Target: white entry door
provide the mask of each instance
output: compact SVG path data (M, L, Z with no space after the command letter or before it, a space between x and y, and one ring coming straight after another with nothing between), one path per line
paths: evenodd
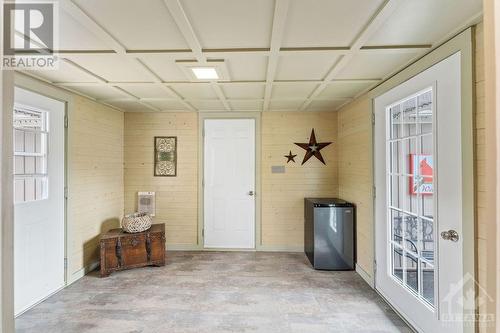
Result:
M16 87L15 92L14 123L14 198L15 203L14 232L14 284L15 314L18 315L64 286L65 282L64 255L64 173L64 126L65 104L35 93Z
M207 119L204 123L204 247L209 248L244 248L251 249L255 248L255 119Z
M472 157L463 155L462 129L469 125L462 112L461 99L461 54L457 53L375 99L375 167L376 203L376 287L397 310L420 332L464 332L464 315L475 308L463 297L472 276L468 276L464 261L464 238L474 236L463 232L465 223L472 225L473 221L463 221L463 209L470 204L464 201L464 180L467 176L464 160ZM470 248L469 256L473 256L474 249Z

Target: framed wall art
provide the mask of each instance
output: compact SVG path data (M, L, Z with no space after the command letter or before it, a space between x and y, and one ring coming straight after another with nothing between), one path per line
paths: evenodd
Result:
M177 137L154 137L154 176L168 177L169 176L176 176L177 164Z

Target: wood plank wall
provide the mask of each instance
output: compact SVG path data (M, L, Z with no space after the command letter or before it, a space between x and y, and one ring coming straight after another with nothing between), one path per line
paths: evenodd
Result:
M486 198L486 162L485 117L485 90L484 86L485 76L484 60L485 62L484 45L483 24L482 22L476 26L475 35L475 77L476 99L474 123L474 131L475 149L474 153L476 212L476 257L477 279L481 287L487 289L486 273L487 275L487 245L488 237L487 233L488 227L488 222L486 218L487 201ZM487 314L486 309L487 303L482 303L478 310L480 314ZM488 328L481 324L478 332L486 332Z
M155 223L166 223L166 231L167 245L183 246L188 248L196 246L197 242L198 190L198 116L196 112L174 113L158 113L143 112L139 113L125 113L125 133L124 137L125 147L125 213L134 212L137 208L137 191L156 191L156 212ZM154 136L177 136L177 177L153 177L154 153Z
M304 205L303 201L305 197L333 197L338 195L337 152L341 147L337 139L337 114L328 112L264 112L262 116L262 219L261 235L263 248L285 250L303 251L303 237ZM329 146L324 148L321 152L326 162L326 166L313 156L306 164L300 165L306 151L292 143L297 142L308 142L312 128L314 128L318 142L334 142ZM272 166L285 166L286 173L282 174L274 174L270 171ZM291 162L287 164L285 156L291 150L293 154L297 154L296 163Z
M123 213L123 145L124 113L82 97L74 95L74 108L69 115L68 140L68 176L69 182L68 223L70 234L67 239L70 241L68 254L70 267L70 274L76 274L84 268L98 261L98 249L99 235L111 228L118 227Z
M373 219L373 201L372 132L371 99L364 98L352 103L338 112L339 168L339 197L356 204L357 231L357 265L366 272L369 277L373 278L374 242Z

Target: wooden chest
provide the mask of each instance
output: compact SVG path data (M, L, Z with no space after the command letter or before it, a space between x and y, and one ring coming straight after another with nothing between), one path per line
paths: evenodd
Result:
M139 233L127 233L120 229L113 229L103 235L100 241L100 269L101 277L109 276L112 272L127 269L148 266L165 266L165 228L164 224L153 224L149 230Z

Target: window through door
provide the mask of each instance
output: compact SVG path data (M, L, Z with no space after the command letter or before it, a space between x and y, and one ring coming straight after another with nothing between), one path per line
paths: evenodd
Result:
M391 275L412 294L430 306L434 308L435 274L435 259L434 196L435 189L434 182L433 97L433 88L426 89L397 102L387 107L387 111L389 124L387 134L387 150L390 160L387 164L387 184L389 196L387 211L390 229L388 237L391 254Z

